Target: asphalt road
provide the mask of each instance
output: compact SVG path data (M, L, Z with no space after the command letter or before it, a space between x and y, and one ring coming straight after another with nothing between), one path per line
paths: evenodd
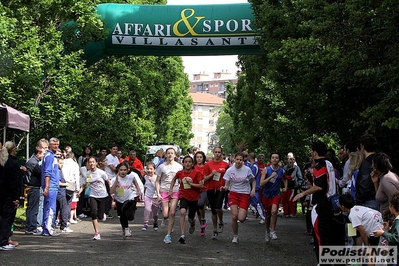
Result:
M265 225L261 225L249 211L246 222L239 225L239 244L232 244L231 214L229 210L224 211L225 228L217 240L211 240L212 230L210 224L210 210L206 211L206 217L208 221L208 230L205 237L200 237L198 222L196 230L191 236L186 228L186 238L187 244L181 244L177 241L180 235L178 226L179 216L177 212L175 225L171 244L164 244L163 239L166 233L166 228L154 231L151 224L148 231L141 231L143 219L143 207L139 207L136 213L136 220L130 224L133 236L123 241L121 228L118 217L99 223L101 240L92 240L93 234L93 229L90 217L69 227L75 231L73 233L63 234L57 237L49 237L26 235L21 231L14 232L13 240L19 242L19 246L13 251L0 251L0 265L115 265L254 265L318 265L310 241L312 237L303 235L305 229L305 221L302 217L292 218L279 217L276 230L278 239L266 243L264 239L265 231ZM114 209L112 214L117 215Z

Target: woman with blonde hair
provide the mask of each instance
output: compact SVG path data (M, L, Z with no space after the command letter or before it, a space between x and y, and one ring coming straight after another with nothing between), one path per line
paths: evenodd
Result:
M19 204L21 183L20 182L20 168L17 162L17 148L15 143L11 141L7 141L1 149L0 160L0 215L2 218L0 221L0 250L7 251L13 250L16 245L9 244L9 239L12 233L11 230Z
M356 184L356 180L359 170L361 164L364 159L364 155L361 151L357 151L355 152L351 152L349 156L350 160L349 171L349 179L348 186L350 193L356 201L355 193L356 189L355 184Z

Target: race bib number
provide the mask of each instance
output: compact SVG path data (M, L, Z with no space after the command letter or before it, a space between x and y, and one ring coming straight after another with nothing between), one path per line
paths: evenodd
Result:
M190 189L191 187L191 186L187 181L184 177L184 179L182 181L184 189Z
M271 178L269 182L274 183L275 183L277 179L277 175L275 176L272 178Z
M119 197L123 197L124 195L124 189L122 188L117 188L116 190L117 194Z
M221 173L218 172L213 175L213 180L215 181L219 181L220 179Z
M91 183L92 181L92 175L90 174L89 173L86 177L86 181L87 183Z

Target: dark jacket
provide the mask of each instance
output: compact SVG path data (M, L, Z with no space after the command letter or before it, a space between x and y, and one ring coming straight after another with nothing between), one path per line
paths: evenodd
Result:
M371 154L361 163L356 181L356 203L357 205L361 205L370 200L375 200L375 197L376 193L374 185L370 176L370 174L372 171L372 161L375 155L376 154Z
M27 162L25 166L27 169L27 171L24 176L24 184L28 187L38 187L38 189L41 185L41 165L39 164L40 160L39 159L36 155L32 155L30 159Z
M4 163L3 175L0 174L0 197L4 199L19 200L21 195L21 187L20 172L20 168L17 162L17 157L9 155L9 157L5 164Z

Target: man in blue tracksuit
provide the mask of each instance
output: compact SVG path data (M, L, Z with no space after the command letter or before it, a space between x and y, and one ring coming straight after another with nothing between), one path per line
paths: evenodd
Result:
M42 235L47 236L58 236L60 233L56 233L52 226L53 217L56 215L56 210L57 194L59 186L59 172L58 163L56 155L59 145L59 140L56 138L51 138L49 142L49 149L46 153L43 158L42 165L42 186L44 199L43 212L43 228Z

